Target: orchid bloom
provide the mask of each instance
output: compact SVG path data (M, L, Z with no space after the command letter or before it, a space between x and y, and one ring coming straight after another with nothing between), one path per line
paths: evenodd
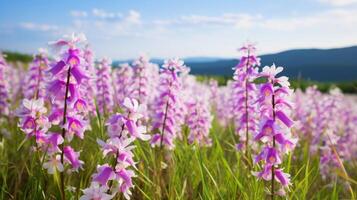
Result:
M287 189L291 185L289 177L290 175L283 172L279 167L282 162L283 155L291 151L295 146L297 139L293 138L290 130L294 122L290 119L289 112L292 108L292 104L289 98L292 94L287 77L275 77L284 69L281 67L277 67L274 65L270 67L264 67L259 76L267 78L267 82L261 85L260 90L260 94L257 102L259 106L261 117L263 119L259 130L253 139L263 142L264 146L262 152L255 157L254 162L255 164L262 162L264 166L262 172L254 172L253 174L259 178L267 180L275 179L282 187L280 192L275 191L274 184L274 180L272 183L272 188L271 195L278 194L284 194L286 193L281 191Z
M161 71L160 86L159 90L160 92L156 100L155 108L156 112L154 116L152 128L155 133L152 138L151 143L152 146L158 146L162 147L163 145L169 149L173 149L174 145L173 140L178 136L178 132L180 129L180 124L177 118L179 110L180 101L178 96L181 89L181 84L178 78L178 73L182 71L185 67L182 61L176 58L172 59L166 60Z
M96 188L110 186L106 191L106 195L111 195L110 199L114 197L118 193L123 194L126 199L130 199L131 195L131 190L134 186L132 178L136 176L132 168L136 169L136 163L134 160L134 155L132 151L135 147L132 143L137 139L146 140L151 139L149 135L144 134L146 131L146 127L139 125L139 121L143 115L142 115L139 102L135 99L125 98L123 104L125 114L117 113L110 117L106 124L108 128L108 134L109 138L105 141L98 139L97 141L101 148L104 157L114 157L115 162L110 165L106 163L97 167L97 172L92 177L92 183L91 187L84 190L84 194L81 198L87 197L90 190L95 183Z
M240 143L237 145L237 149L245 151L247 154L247 147L255 147L251 144L255 144L250 139L252 134L257 130L258 122L257 123L258 116L256 115L257 111L256 99L257 93L258 92L256 86L253 82L257 75L257 70L260 64L260 60L255 54L256 47L251 44L247 44L239 50L244 54L241 58L239 63L235 66L234 70L234 81L232 87L232 113L234 113L234 122L236 129L236 134L239 135L239 139Z

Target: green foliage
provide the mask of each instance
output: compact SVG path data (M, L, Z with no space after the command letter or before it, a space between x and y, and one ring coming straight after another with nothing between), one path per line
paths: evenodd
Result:
M7 62L19 62L28 63L32 61L33 57L31 55L15 52L5 51L2 53L6 55L6 57L5 58Z
M237 138L233 133L234 127L222 128L215 119L211 133L213 147L200 147L189 145L185 139L176 143L175 151L165 153L167 168L163 170L164 176L159 176L155 173L158 169L158 150L151 148L148 142L136 141L135 158L138 162L137 176L134 180L136 186L133 191L133 199L261 199L265 199L269 197L266 192L269 187L269 183L255 178L251 172L259 170L257 166L249 167L242 153L235 150L234 145ZM2 130L8 130L10 137L0 136L0 199L60 199L57 183L58 177L49 174L41 168L41 154L31 151L31 141L24 140L24 134L16 127L16 123L12 121L3 121ZM337 183L329 180L322 180L319 171L319 160L317 155L309 155L309 143L305 141L300 141L299 145L295 151L284 159L283 167L291 174L292 186L288 195L287 199L350 199L350 194L345 186L341 184L344 180L339 176ZM84 170L66 176L67 199L78 199L81 195L81 190L89 186L92 175L98 164L103 164L104 160L96 142L97 138L105 139L103 125L103 120L94 119L92 123L92 130L86 132L84 141L74 140L75 149L81 149L81 159L85 161ZM356 174L351 163L345 163L352 179L356 180ZM161 191L157 181L165 186ZM357 191L357 184L352 184L353 190ZM117 199L123 199L122 195L117 195ZM183 135L188 133L186 128ZM276 199L285 199L278 196Z

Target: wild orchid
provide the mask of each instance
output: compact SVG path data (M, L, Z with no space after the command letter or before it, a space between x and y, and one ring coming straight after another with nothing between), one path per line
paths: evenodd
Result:
M267 80L260 88L260 93L257 103L258 101L260 112L260 116L262 120L260 124L259 132L255 135L254 140L263 142L264 145L262 150L254 159L254 163L263 162L263 170L259 172L253 172L254 175L267 181L271 181L271 188L270 192L272 197L276 194L284 195L286 190L288 190L290 185L290 175L284 172L279 167L283 159L283 155L288 153L295 147L296 141L292 136L290 130L294 122L290 119L289 115L292 108L292 104L289 99L292 94L292 90L289 88L290 84L286 76L276 77L284 68L273 65L271 67L265 66L259 76L264 78ZM275 186L275 181L279 183L282 187L277 193Z
M47 71L49 67L49 63L46 50L42 49L39 49L39 53L35 55L33 60L28 71L23 90L24 96L26 99L30 99L34 98L35 99L42 98L46 97L46 86L47 82L46 77L46 71Z
M194 144L201 146L212 146L212 141L209 135L213 118L210 112L209 96L207 95L205 97L197 98L192 98L187 104L188 115L186 121L189 128L189 132L188 139L189 143ZM196 89L192 90L195 92L201 91L205 91L204 86L196 86ZM210 94L207 87L206 94Z
M96 96L96 72L94 62L94 54L92 50L89 46L88 43L83 50L84 66L84 68L87 72L88 79L83 79L83 84L80 85L80 89L79 91L83 97L83 98L86 103L87 110L91 113L90 114L94 115L96 111L95 100L94 96Z
M0 51L0 117L7 116L9 113L9 79L6 78L6 74L8 69L8 66L2 53Z
M24 99L21 106L17 111L17 115L20 119L18 126L25 133L27 138L29 139L34 136L37 148L46 146L47 140L48 139L47 132L51 125L46 115L48 109L44 105L44 101L41 97L40 99L35 99L27 100L29 99Z
M49 117L50 120L53 125L58 125L62 128L61 137L65 140L60 145L59 151L48 155L47 161L43 166L52 169L51 164L63 167L58 167L58 169L67 169L69 166L69 171L77 171L82 168L83 162L79 160L79 152L75 152L70 143L74 135L83 140L85 130L88 128L88 122L84 118L83 114L87 109L87 104L85 100L81 95L80 91L80 87L84 80L89 78L86 70L84 66L83 51L80 46L86 39L84 35L77 35L73 34L70 36L51 43L58 52L55 62L53 63L48 71L51 81L47 89L51 99L51 113ZM65 199L64 184L64 173L62 170L60 178L61 197ZM58 165L58 158L60 161L61 165Z
M103 58L98 64L97 72L96 74L97 80L96 78L97 94L98 98L97 99L97 105L100 113L105 115L112 112L114 108L114 91L111 72L111 62L109 59Z
M251 136L257 129L258 124L256 115L257 111L257 107L254 103L256 100L257 92L256 85L253 81L257 75L257 68L260 64L260 60L255 54L256 49L254 45L248 43L239 50L244 54L241 58L239 62L234 68L234 81L232 87L232 94L233 92L232 102L236 132L239 136L239 142L241 143L237 144L237 149L247 152L251 150L247 148L252 146L253 142L250 140Z
M176 58L172 59L166 60L161 70L160 79L160 84L159 88L160 94L156 99L155 108L156 112L153 120L153 124L152 128L154 132L151 142L152 146L159 146L160 148L164 146L170 149L174 149L174 141L177 136L180 129L181 124L178 123L177 115L176 115L179 111L177 106L180 105L178 94L180 92L181 84L178 78L178 73L180 73L184 67L184 62Z
M133 76L133 68L127 63L123 63L125 64L120 64L119 67L114 70L114 75L113 79L115 83L114 88L115 86L115 100L117 105L122 105L124 99L130 95L132 90Z
M126 199L130 199L131 194L131 190L134 186L131 179L136 176L133 169L136 169L132 149L136 147L132 144L135 139L145 140L149 140L150 136L145 134L146 130L146 126L137 125L137 123L143 116L141 112L142 107L136 99L125 98L123 105L125 110L125 114L118 113L111 116L107 123L109 140L108 138L106 141L98 140L98 144L102 147L103 156L109 158L113 157L115 161L111 164L104 164L97 167L97 172L92 177L92 183L90 188L84 190L84 195L82 199L89 195L96 195L91 192L94 188L107 188L106 192L99 192L97 195L102 195L110 199L114 197L118 193L122 193Z
M150 72L148 66L152 63L150 63L148 58L146 55L142 55L132 63L134 73L133 78L133 87L131 92L132 92L131 96L134 98L138 99L138 100L142 105L146 105L147 103L147 98L149 93L148 89L148 84L149 78L148 76Z

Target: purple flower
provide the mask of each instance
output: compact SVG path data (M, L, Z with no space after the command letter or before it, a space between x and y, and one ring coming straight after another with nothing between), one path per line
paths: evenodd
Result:
M150 85L149 85L151 69L151 68L148 66L153 64L149 62L149 58L147 56L143 55L136 60L132 63L133 69L134 75L133 73L132 84L133 84L131 89L132 89L130 96L131 97L137 99L140 103L141 105L146 106L143 108L147 108L148 101L148 97L151 91L150 90ZM143 110L143 114L146 116L147 115L146 110Z
M234 81L232 85L232 95L231 100L232 108L232 112L234 116L234 123L236 128L236 132L239 136L240 144L241 149L245 151L248 146L252 146L251 140L249 140L249 136L256 131L258 123L257 120L257 106L253 103L257 101L256 100L257 89L253 81L257 75L257 68L260 65L259 58L256 57L255 52L255 47L251 44L247 44L240 49L244 54L237 65L234 69Z
M136 138L144 140L150 139L149 135L144 134L146 131L146 127L139 125L139 121L142 116L139 102L135 99L125 98L123 103L125 114L117 113L110 117L106 124L109 138L105 142L98 139L97 141L100 146L105 157L114 157L115 162L110 165L106 164L97 167L97 173L92 176L93 183L98 183L103 186L111 185L110 186L107 191L112 193L113 198L117 192L121 192L126 199L130 199L131 193L130 189L134 187L132 182L132 178L135 177L135 173L130 168L136 168L132 150L136 147L132 144ZM111 182L111 184L107 183Z
M280 169L276 169L274 170L275 174L275 177L278 182L284 187L289 187L287 186L291 185L290 180L290 175L286 173L282 172L282 170Z
M60 160L60 155L50 155L48 161L43 164L43 168L47 169L48 173L50 174L54 174L57 169L59 172L63 172L64 171L64 167Z
M44 102L42 98L37 100L33 99L29 100L28 99L24 99L21 106L17 110L17 115L20 119L19 124L18 122L18 127L29 137L35 136L37 142L40 147L45 143L45 135L48 130L51 126L51 125L48 119L45 115L47 113L47 109L44 106Z
M47 140L46 138L47 144L48 146L46 147L47 151L49 154L53 154L57 152L59 152L61 151L58 146L64 142L64 140L61 135L56 133L51 133L53 134L47 134Z
M161 71L160 78L160 84L159 91L160 93L156 99L154 109L155 107L155 113L153 117L153 122L152 129L155 133L151 141L152 146L164 146L171 150L174 146L173 141L178 136L178 132L180 129L180 119L177 117L180 117L180 106L181 104L177 93L181 91L181 84L178 78L178 73L185 68L182 61L176 58L172 59L166 60Z
M133 77L133 73L134 75L133 68L128 64L127 63L119 65L119 68L115 68L114 75L114 79L113 77L115 84L114 83L115 91L115 100L118 105L121 105L126 97L128 97L131 93L132 89Z
M89 110L90 114L95 114L96 111L95 100L94 96L96 96L96 73L94 65L93 57L93 53L88 44L87 44L84 49L83 51L84 65L88 79L86 79L82 80L82 84L80 85L79 92L82 98L83 98L83 102L81 103L85 103L85 110L82 111L85 112Z
M90 187L83 190L84 195L80 197L80 200L109 200L113 198L114 196L114 194L112 195L107 194L108 187L106 185L102 185L102 186L95 182L92 182L91 186Z
M68 146L65 146L63 149L64 155L67 161L71 164L72 168L76 171L81 168L82 168L83 162L84 161L79 160L79 152L75 152L72 147Z
M96 75L97 81L96 79L97 93L97 102L98 108L101 113L109 113L113 110L114 104L113 95L114 97L114 90L112 80L111 71L110 60L104 58L99 62Z
M7 116L9 113L9 91L10 93L9 79L5 78L6 74L6 72L8 69L9 68L1 52L0 53L0 116Z
M288 187L290 183L289 175L282 172L278 165L282 163L281 159L285 153L289 152L294 148L297 141L291 137L290 129L294 122L290 119L289 114L292 107L291 103L288 101L292 93L289 87L288 77L276 77L276 75L284 69L281 67L276 67L274 65L270 67L264 67L259 76L267 78L267 82L261 85L259 97L257 101L260 110L260 114L263 121L259 131L255 137L256 141L262 141L264 145L263 150L255 158L254 163L264 160L264 166L263 171L252 173L259 178L262 178L266 180L271 180L272 178L282 185L283 189ZM271 191L273 195L277 193L282 194L286 194L283 192ZM274 189L273 184L271 189Z
M98 173L94 174L93 175L93 181L100 183L102 185L107 185L107 183L109 180L113 180L115 177L115 173L113 171L112 167L111 167L107 164L97 167L97 169Z
M91 78L88 70L86 58L84 57L85 53L83 45L86 39L84 35L80 34L78 35L72 34L72 35L51 43L55 50L57 50L55 55L52 56L57 59L50 63L50 65L48 72L48 77L50 81L47 87L51 105L51 112L49 116L49 121L54 125L59 125L62 129L61 136L65 141L58 143L59 149L53 146L57 143L52 140L51 155L48 155L52 157L56 154L60 154L62 162L64 156L66 159L66 163L62 163L63 164L69 163L74 172L81 168L83 162L79 160L79 152L75 152L70 145L70 143L74 135L78 136L81 139L83 139L85 130L90 126L86 120L89 103L86 101L87 97L83 95L82 91L90 78ZM56 152L53 150L59 150Z
M188 115L187 118L187 124L190 129L188 139L189 143L196 143L201 146L211 146L212 142L210 138L209 137L209 133L211 126L211 125L213 118L210 112L210 106L208 103L208 98L202 98L200 101L198 98L187 104Z
M31 64L30 65L28 72L25 78L24 87L23 89L24 97L28 99L36 98L43 98L47 95L45 94L46 90L46 78L47 74L44 72L47 71L49 66L49 62L47 57L47 53L42 49L39 49L39 54L35 55L33 60Z
M69 115L67 118L66 123L63 127L64 128L67 130L66 138L70 141L72 140L74 134L75 135L82 139L84 138L84 132L87 128L87 122L80 118L83 116L77 115L72 115L74 116Z

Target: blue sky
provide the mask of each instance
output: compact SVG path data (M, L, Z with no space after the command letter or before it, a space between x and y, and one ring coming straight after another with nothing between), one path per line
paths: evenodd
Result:
M357 0L207 0L203 1L193 0L104 0L100 1L82 0L64 0L60 1L34 0L19 1L15 0L0 0L0 49L13 50L22 52L33 53L40 47L45 47L48 41L56 40L63 35L75 32L84 32L98 57L108 56L114 59L124 59L136 57L142 53L146 53L153 57L159 57L164 58L177 56L182 57L203 56L226 57L234 57L238 55L237 48L247 41L256 43L260 54L271 53L294 48L327 48L357 45Z

